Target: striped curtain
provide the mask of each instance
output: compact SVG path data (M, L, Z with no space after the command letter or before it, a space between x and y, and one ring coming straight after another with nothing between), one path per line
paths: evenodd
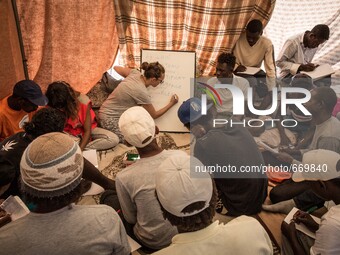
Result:
M140 49L147 49L194 51L196 54L200 75L211 75L214 71L215 61L220 53L225 52L230 52L248 22L252 19L260 19L265 26L269 20L275 4L275 0L245 0L241 1L233 0L178 0L172 1L158 0L115 0L116 23L119 39L119 46L121 55L120 64L131 67L138 67L140 63Z

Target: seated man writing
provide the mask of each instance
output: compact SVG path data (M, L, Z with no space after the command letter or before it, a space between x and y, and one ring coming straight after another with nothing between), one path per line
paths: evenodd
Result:
M234 56L235 54L237 66L234 72L238 75L247 78L251 86L256 88L254 89L260 97L264 97L260 109L266 108L271 103L271 93L269 93L276 84L276 72L274 56L274 49L271 40L263 36L262 37L263 26L260 20L254 19L249 22L244 33L242 33L233 50ZM248 75L240 73L246 71L246 67L261 67L263 62L266 72L265 74L262 70L254 75Z
M283 82L288 85L290 83L292 76L301 71L312 71L318 66L312 62L313 58L318 49L319 45L323 43L329 39L330 30L328 26L323 24L318 24L310 31L306 31L303 33L290 37L284 44L280 52L276 61L276 65L280 68L279 79L282 79Z

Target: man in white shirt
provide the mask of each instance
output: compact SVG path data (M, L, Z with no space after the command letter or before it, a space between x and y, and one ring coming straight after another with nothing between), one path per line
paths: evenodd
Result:
M336 205L332 207L321 219L321 223L319 224L314 221L309 214L301 211L298 211L294 216L293 221L289 224L283 222L281 227L283 234L286 238L283 238L283 254L287 255L290 254L309 254L313 255L318 254L322 254L335 255L340 254L340 246L338 238L340 233L340 159L340 155L335 152L327 150L314 150L305 154L303 160L303 164L307 164L314 167L322 166L324 171L313 171L295 172L292 177L295 182L300 182L305 181L317 195L327 200L333 200ZM307 239L305 235L297 232L295 224L304 224L310 231L315 232L316 235L314 244L310 245L310 241L313 243L313 240L305 240Z
M207 83L213 87L217 84L230 84L235 86L239 88L243 93L245 100L245 105L247 98L247 93L249 86L249 82L245 79L241 77L234 75L233 72L236 60L235 56L230 53L222 53L218 58L217 62L216 71L216 77L210 78ZM220 88L216 90L220 96L222 104L217 104L215 105L218 116L231 116L233 111L233 98L232 94L230 90L225 88ZM247 107L244 108L247 109Z
M280 69L279 78L284 80L285 83L289 84L291 77L297 73L301 71L312 71L318 66L312 63L312 60L320 44L324 43L325 41L329 39L329 35L330 31L328 26L323 24L318 24L310 31L305 31L304 33L293 36L288 39L284 44L279 54L277 59L276 64Z
M169 220L171 224L177 227L179 233L173 237L170 246L159 251L154 254L169 254L173 255L188 254L204 255L207 254L233 254L237 255L250 254L273 254L271 242L268 235L258 221L251 217L243 215L226 224L221 224L217 221L213 222L213 218L217 199L217 194L215 186L208 172L196 172L194 169L203 167L202 163L196 158L186 155L174 156L174 155L167 158L160 166L156 174L156 191L158 199L162 207L164 217Z

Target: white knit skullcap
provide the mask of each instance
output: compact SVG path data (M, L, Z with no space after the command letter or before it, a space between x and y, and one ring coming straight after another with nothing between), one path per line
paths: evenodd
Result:
M80 149L77 143L68 135L61 133L48 133L37 138L27 147L22 156L20 165L21 179L21 187L24 192L36 197L54 197L64 195L68 193L78 186L81 180L83 169L83 157Z

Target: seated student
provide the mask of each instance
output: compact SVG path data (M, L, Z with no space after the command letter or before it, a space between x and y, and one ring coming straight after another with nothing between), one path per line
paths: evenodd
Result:
M198 160L187 155L175 156L168 157L161 165L159 169L156 173L156 192L163 212L164 218L169 220L171 224L177 227L179 234L173 237L172 242L170 246L159 251L153 254L191 254L200 255L213 254L217 255L222 254L233 254L237 255L252 254L273 254L272 244L268 235L261 225L256 219L246 216L241 216L233 220L226 224L221 224L217 221L213 222L213 217L215 213L215 208L217 200L217 193L215 185L208 172L197 173L193 171L194 167L203 167L202 163Z
M312 128L311 124L312 120L312 116L307 116L302 113L295 105L287 105L286 113L285 117L280 115L281 108L279 109L278 114L275 118L286 119L291 119L295 120L297 124L295 127L293 122L286 121L287 128L292 131L296 132L298 139L302 139L304 137L308 130ZM310 91L314 87L312 79L308 76L304 74L297 74L292 77L290 86L293 87L302 88L306 89ZM281 139L281 145L289 145L289 140L286 135L282 126L282 125L278 124L277 126L279 130ZM286 98L298 98L301 96L303 97L304 95L300 93L289 93Z
M178 95L172 95L169 102L165 106L160 109L156 110L151 102L151 98L147 89L149 87L156 87L163 83L165 78L165 69L160 63L156 62L151 63L143 62L140 69L144 70L143 74L137 70L118 66L114 67L115 71L125 78L103 103L99 110L99 120L100 126L115 133L119 136L120 142L123 142L124 139L119 130L118 124L119 118L124 111L133 106L141 106L145 108L154 119L155 119L161 116L165 113L178 102Z
M318 46L328 40L330 32L328 26L323 24L318 24L310 31L306 31L303 33L290 37L284 44L280 52L276 61L276 65L280 68L279 78L283 80L284 83L288 85L293 75L297 74L301 71L312 71L318 66L312 63L313 58L318 49Z
M24 123L29 121L32 117L38 106L43 106L47 104L48 100L43 94L38 84L31 80L22 80L15 84L12 95L10 95L0 100L0 141L18 132L23 131L23 127Z
M83 170L83 159L81 151L76 142L66 134L60 133L49 133L40 136L29 145L23 154L20 165L20 183L23 194L23 200L31 209L31 213L0 228L1 250L2 254L47 254L51 255L70 254L130 254L130 248L124 227L117 213L111 208L105 205L73 205L80 198L82 191L81 181Z
M232 126L226 125L219 125L213 128L213 117L209 109L207 115L201 115L201 101L197 98L190 98L182 104L178 110L178 115L180 120L187 128L193 132L196 137L196 141L194 149L194 156L198 158L204 165L216 168L212 173L214 180L219 191L222 202L227 211L228 216L252 215L260 212L262 204L267 196L267 178L265 174L255 171L242 172L243 170L253 168L261 168L264 164L262 156L253 138L247 129L241 125L236 125ZM223 171L217 170L217 165L224 169Z
M284 149L282 153L274 155L279 161L280 163L295 164L297 165L301 163L295 159L300 158L308 151L318 149L323 149L333 151L340 153L340 121L332 115L332 111L336 103L337 99L334 90L328 87L319 87L311 90L311 100L304 104L306 108L312 115L313 120L316 126L313 138L307 149L298 150L296 149ZM306 210L314 205L323 206L324 200L317 197L311 192L309 186L304 183L295 183L290 180L288 180L283 183L273 188L270 193L270 198L272 202L277 204L263 206L263 209L275 212L289 212L293 206L295 206L302 210Z
M241 77L234 75L233 72L235 64L235 60L236 60L235 56L230 53L223 53L218 56L216 70L216 77L210 78L207 82L207 84L214 87L217 84L230 84L235 86L239 88L243 93L245 99L247 99L249 84L247 80ZM222 88L215 89L220 96L223 105L217 104L215 105L217 113L217 115L221 117L232 116L233 108L233 100L232 93L228 89ZM245 105L247 105L246 102L245 100Z
M326 200L333 200L336 206L331 207L329 211L324 215L322 216L320 225L315 222L309 214L298 210L293 219L294 221L289 224L283 222L281 228L284 236L283 239L282 250L284 255L297 254L301 255L306 254L333 254L335 255L340 254L340 244L339 242L340 230L340 156L338 153L326 150L314 150L305 154L305 164L323 165L327 165L327 171L311 171L297 172L293 174L293 180L297 182L305 181L316 194ZM296 230L295 223L305 225L308 229L316 234L315 240Z
M262 97L267 96L263 100L263 106L261 109L265 108L264 104L269 107L271 94L272 88L276 86L276 72L274 56L274 48L271 40L263 36L262 37L263 27L261 20L253 19L247 24L246 31L242 33L235 46L233 52L236 58L237 68L235 69L235 73L248 79L252 87L255 87L255 91ZM261 67L262 62L264 62L266 72L265 74L262 70L253 76L251 75L244 75L240 73L246 70L246 66L251 67ZM262 78L266 76L266 80Z
M155 175L159 169L159 165L167 158L172 155L182 155L186 152L171 150L164 150L158 146L155 136L159 133L152 116L142 107L136 106L130 108L123 113L119 120L119 128L128 144L135 146L140 156L139 160L118 173L115 180L116 184L117 193L124 218L128 224L126 225L127 233L132 236L134 235L141 244L146 247L155 250L163 248L169 245L173 236L177 234L177 230L168 221L163 219L161 209L155 195ZM131 227L133 227L133 231L130 231ZM116 209L118 207L112 206Z
M20 195L18 184L18 181L20 173L20 160L24 151L33 140L41 135L52 132L62 132L66 118L63 113L56 109L47 107L49 108L43 108L37 111L33 116L30 122L25 123L24 128L25 132L20 132L7 138L0 143L0 198L6 198L10 195ZM115 182L101 174L96 167L91 164L88 160L84 159L84 178L90 181L97 183L105 189L115 189Z
M67 83L63 81L58 81L50 84L47 89L46 94L49 100L48 105L64 112L67 118L64 131L80 139L79 145L82 150L86 149L107 150L116 146L119 142L118 136L111 132L105 129L97 127L96 115L92 109L92 105L88 98L84 101L83 99L85 95L82 95L76 91Z

